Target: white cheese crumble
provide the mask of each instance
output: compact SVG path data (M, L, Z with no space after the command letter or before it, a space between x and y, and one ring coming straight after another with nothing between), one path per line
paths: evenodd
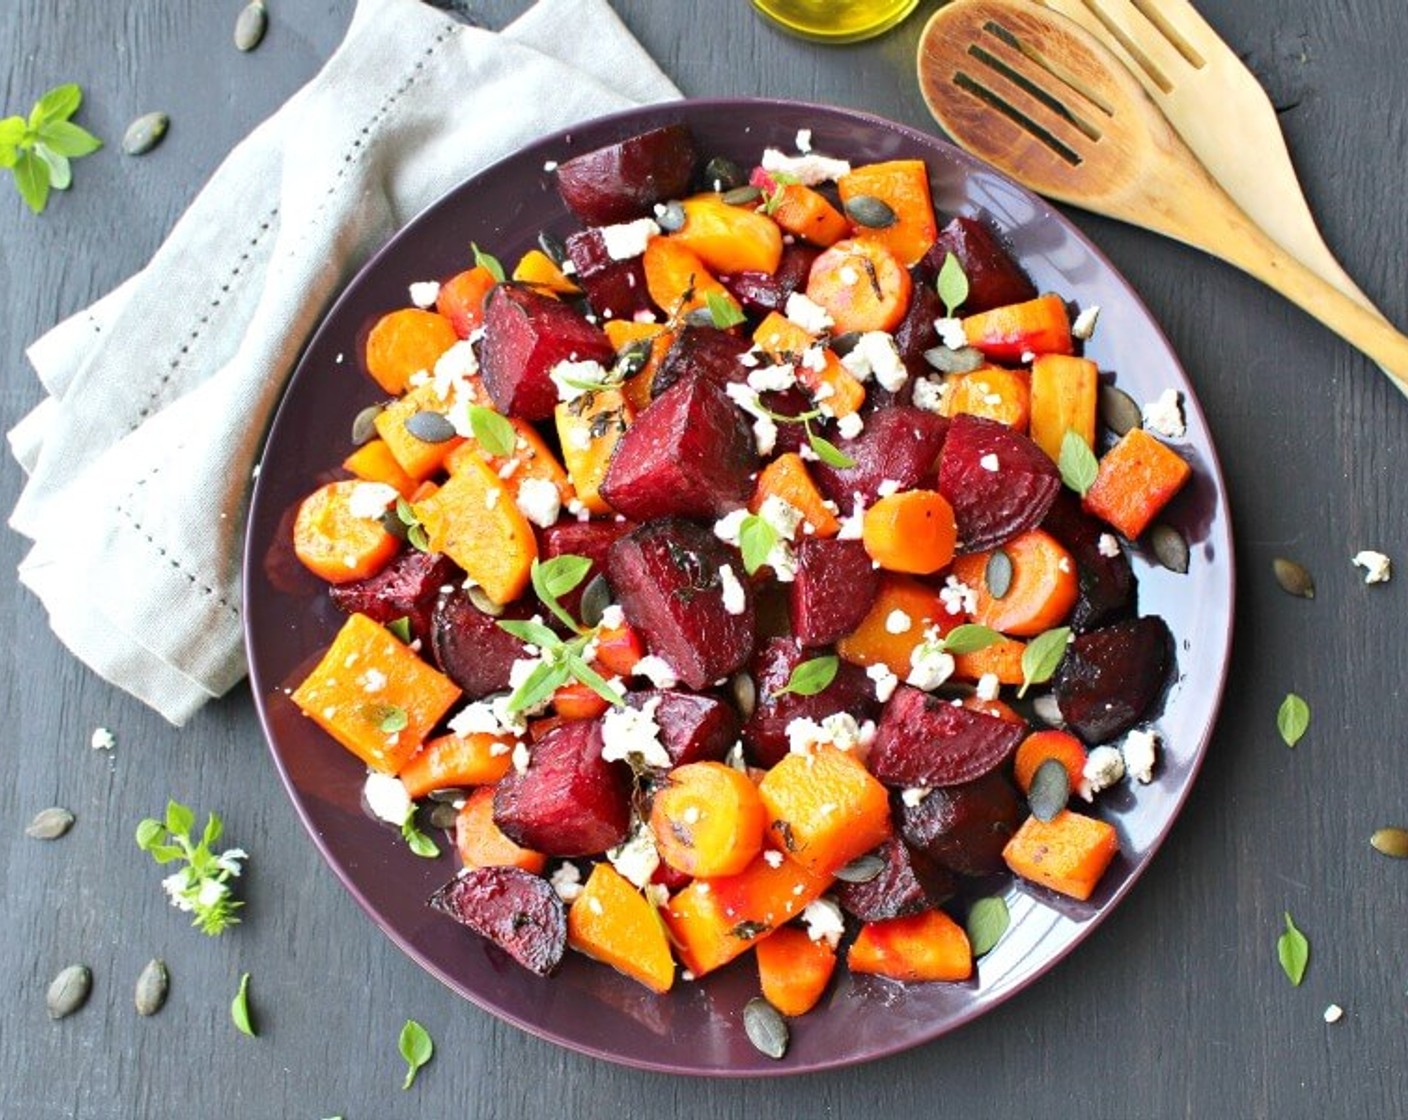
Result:
M853 716L845 712L837 712L818 721L805 717L798 717L788 722L786 729L790 753L806 755L812 753L820 746L829 745L839 750L858 753L865 751L873 740L875 732L874 724L869 721L859 725Z
M866 675L874 683L874 690L877 701L883 704L891 698L899 682L899 678L883 662L867 666Z
M435 305L441 285L435 281L419 281L410 283L408 290L410 300L418 308L427 309Z
M602 721L603 748L601 757L607 761L629 761L634 768L645 767L668 769L672 764L669 754L659 739L660 728L654 717L661 701L657 695L638 708L626 707L614 707L607 711Z
M1344 1013L1343 1009L1337 1004L1331 1003L1326 1008L1323 1013L1323 1019L1326 1024L1332 1024L1336 1023L1343 1017Z
M1101 309L1099 305L1092 305L1081 310L1072 325L1071 330L1072 337L1082 340L1087 340L1091 338L1094 332Z
M459 340L453 344L437 358L433 370L432 384L435 394L440 400L458 404L461 397L472 401L475 395L468 382L479 370L478 359L469 340ZM464 412L463 423L468 426L468 409L452 408L448 418L456 425L459 421L458 413Z
M598 362L590 360L574 361L569 359L558 362L549 373L550 380L557 386L560 401L569 402L611 384L611 373Z
M759 393L766 391L784 391L796 385L795 369L791 364L782 363L753 369L747 376L746 382L749 387Z
M618 604L613 603L609 605L601 612L600 625L603 630L610 631L619 629L626 623L623 608Z
M979 461L980 466L985 470L991 472L996 472L1000 470L1000 463L998 457L995 453L989 453L982 456Z
M601 227L599 231L608 255L613 260L620 261L634 258L643 254L650 239L660 234L661 230L658 224L650 218L641 218L634 221Z
M882 387L891 392L899 391L909 376L892 335L883 331L868 331L861 335L852 349L841 360L842 365L860 381L867 381L873 376Z
M520 774L527 771L531 763L531 754L527 743L520 741L515 743L511 756L511 763L515 771Z
M732 569L731 565L724 564L719 567L719 576L722 589L722 600L725 611L729 614L735 616L743 614L746 608L746 598L744 589Z
M942 345L950 350L956 350L967 346L968 340L961 320L954 317L942 317L935 320L935 327Z
M911 787L903 790L901 794L901 802L907 807L913 808L919 806L928 796L931 792L931 787Z
M574 863L564 863L550 875L550 884L555 892L562 901L569 904L579 897L583 890L580 871Z
M548 479L530 477L522 480L515 498L517 508L529 522L542 528L548 528L556 523L561 513L561 498L556 484Z
M947 681L954 671L955 665L953 657L943 650L940 637L936 628L931 628L925 632L925 639L916 645L910 655L911 670L907 678L907 683L924 691L932 691Z
M1097 543L1097 550L1100 555L1109 558L1114 558L1120 555L1121 549L1117 538L1109 533L1101 533Z
M1373 550L1361 550L1351 559L1354 565L1365 569L1364 583L1369 584L1384 583L1390 581L1392 564L1391 560L1386 554Z
M743 523L750 515L746 508L741 508L730 512L715 521L713 528L714 535L720 540L735 547L739 547L741 527Z
M725 757L725 764L735 770L746 774L749 770L744 755L744 749L741 741L735 741L728 751Z
M765 457L771 455L775 445L778 432L777 425L761 408L757 391L746 384L731 382L725 386L725 393L737 407L754 418L752 427L757 451L759 455Z
M976 685L976 695L979 700L986 702L996 700L1000 691L1000 682L996 673L983 673Z
M834 320L828 311L801 292L793 292L788 295L784 308L784 312L787 319L812 335L819 335L830 329L834 324Z
M853 412L838 419L837 424L837 431L842 438L849 440L855 439L863 432L864 422L859 412Z
M814 345L806 348L803 352L801 358L801 363L804 369L819 373L824 372L827 366L826 350L820 346ZM830 393L835 391L829 384L824 386ZM820 394L818 390L818 399Z
M901 609L895 608L887 616L885 622L885 629L887 633L897 635L906 633L911 629L913 622L909 614Z
M864 499L857 493L853 498L853 506L852 513L841 520L841 525L836 538L842 540L861 540L863 536L863 530L865 507Z
M795 139L795 145L798 151L804 154L812 152L812 130L809 128L804 128L797 131Z
M613 867L626 879L638 888L643 889L650 881L661 861L653 833L643 821L636 819L627 840L620 845L607 850L606 855Z
M763 852L764 862L774 869L781 868L785 858L782 852L775 849L768 849Z
M368 808L378 818L397 827L403 824L414 807L405 786L399 778L374 770L369 770L363 788L363 796Z
M386 688L388 681L386 674L374 668L369 668L356 680L364 693L375 694L382 691Z
M1156 732L1144 730L1131 730L1127 736L1122 748L1122 756L1125 770L1141 784L1149 784L1153 779L1153 770L1156 764L1158 739Z
M662 658L656 655L647 655L635 663L631 675L647 678L656 689L669 689L678 684L678 676L674 669Z
M804 519L804 515L802 511L776 494L771 494L763 500L757 515L775 530L782 539L790 541L794 539L798 529Z
M108 728L99 726L95 729L90 738L90 747L94 750L112 750L116 744L115 736Z
M843 915L838 904L828 897L822 897L807 905L801 915L801 919L806 927L809 938L814 941L824 941L834 948L839 942L845 931Z
M798 156L790 156L775 148L766 148L762 154L761 165L765 171L780 172L795 176L800 183L807 186L813 186L842 177L851 171L851 164L847 161L808 153Z
M456 714L447 724L447 730L458 737L466 737L472 734L504 735L512 737L514 733L512 729L504 726L493 704L481 700L467 705Z
M901 484L898 480L890 479L884 479L877 488L877 495L882 498L891 496L899 492L902 488Z
M1168 438L1177 439L1184 437L1186 433L1186 426L1180 402L1180 393L1175 389L1170 388L1164 390L1157 398L1144 404L1142 411L1144 427Z
M951 387L939 378L919 378L914 382L912 401L914 407L927 411L939 414L944 412L946 397Z
M938 593L947 613L952 615L971 614L977 609L977 594L975 590L955 576L946 577L945 585Z
M1123 758L1119 750L1112 746L1104 745L1096 747L1090 751L1083 768L1079 792L1086 801L1093 800L1094 795L1117 783L1124 777L1125 769Z

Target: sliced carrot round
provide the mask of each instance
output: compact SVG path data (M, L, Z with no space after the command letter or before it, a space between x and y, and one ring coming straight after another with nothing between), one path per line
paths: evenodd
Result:
M410 378L417 372L432 369L441 355L458 341L459 337L449 319L437 312L412 308L405 308L385 314L373 327L367 339L365 355L367 371L387 393L398 396L406 390Z
M805 295L827 310L834 321L836 333L892 330L901 322L909 306L912 284L908 271L891 252L878 242L862 239L851 239L838 242L819 256L812 266Z
M956 519L952 507L940 493L926 490L910 490L881 498L864 513L862 541L872 560L882 568L890 571L930 575L948 565L953 558L957 537Z
M1077 790L1082 780L1087 753L1084 743L1070 733L1054 729L1035 731L1021 742L1014 756L1014 777L1023 794L1028 792L1037 769L1045 762L1052 759L1060 761L1067 771L1072 791Z
M994 595L988 579L995 550L962 556L954 564L954 575L976 591L973 621L1005 634L1026 637L1037 635L1064 622L1075 604L1079 591L1076 565L1070 554L1048 533L1040 529L1023 532L1000 547L1010 563L1010 577L1001 597Z
M437 309L451 324L458 338L465 339L484 323L484 305L488 294L497 281L491 272L484 266L476 266L458 274L441 284L436 303Z
M546 856L541 853L520 847L498 828L493 816L494 790L493 786L483 786L474 791L460 810L456 819L456 846L463 865L467 868L498 866L517 867L535 874L540 873L546 865Z
M654 796L649 822L663 860L675 869L698 878L741 873L761 850L766 824L766 811L756 786L746 775L719 762L699 762L678 767L670 773L668 784Z
M359 488L374 485L355 480L342 480L326 484L308 496L300 506L294 522L293 537L295 555L311 571L330 583L347 583L367 578L381 570L398 551L399 542L377 519L363 516L352 498Z

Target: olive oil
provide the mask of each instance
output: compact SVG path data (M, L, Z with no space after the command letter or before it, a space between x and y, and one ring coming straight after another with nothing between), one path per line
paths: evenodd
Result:
M919 0L753 0L754 7L785 29L801 36L823 42L839 44L853 42L879 35L899 23L916 8Z

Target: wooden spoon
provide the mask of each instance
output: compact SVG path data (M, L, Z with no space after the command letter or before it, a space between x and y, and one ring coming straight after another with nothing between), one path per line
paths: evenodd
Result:
M936 120L955 141L1037 192L1170 236L1226 260L1284 295L1375 360L1404 392L1408 392L1408 338L1313 272L1268 236L1217 184L1120 61L1078 24L1027 0L955 0L933 15L921 36L918 60L920 88Z

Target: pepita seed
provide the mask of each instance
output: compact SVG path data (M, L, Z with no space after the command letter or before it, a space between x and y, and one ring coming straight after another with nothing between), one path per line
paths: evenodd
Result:
M464 800L467 796L469 791L459 787L447 787L430 791L427 796L432 802L450 804Z
M848 883L866 883L877 877L886 868L884 859L872 853L866 853L845 865L835 872L836 878Z
M495 618L500 617L504 611L504 606L496 602L478 585L468 588L466 594L472 604L482 613Z
M132 122L124 134L121 147L124 153L130 156L138 156L148 153L161 142L169 125L169 118L167 114L158 111L145 114Z
M1001 600L1010 592L1013 575L1013 567L1011 559L1004 549L998 548L991 553L985 572L985 581L989 592L993 598Z
M385 407L379 404L369 406L359 411L354 418L351 428L351 438L354 446L362 446L377 436L375 421Z
M838 357L844 357L852 351L860 341L861 333L857 331L849 331L832 337L829 347Z
M763 196L760 188L752 185L743 185L727 191L721 196L721 201L727 205L734 206L745 206L757 201Z
M587 584L581 597L580 608L583 625L590 628L599 624L606 609L611 605L612 595L610 586L603 574L598 573Z
M1370 838L1371 845L1379 852L1390 857L1400 859L1408 859L1408 829L1397 827L1385 827L1377 830Z
M655 220L661 229L667 232L673 232L682 228L686 221L686 213L680 202L672 200L665 204L657 215Z
M1172 572L1179 574L1186 574L1189 568L1189 547L1182 533L1172 526L1161 523L1154 526L1150 531L1149 542L1155 556L1163 567Z
M240 12L236 21L234 33L234 43L238 50L245 52L253 51L262 40L267 28L267 10L262 0L252 0Z
M429 823L434 829L449 830L455 826L458 815L458 810L453 804L445 803L438 803L431 808L429 815Z
M431 410L422 410L413 414L406 420L405 427L407 432L423 442L434 444L446 442L456 435L455 428L443 413Z
M169 987L169 973L162 959L153 959L143 969L139 975L135 988L134 1001L137 1012L143 1016L151 1016L160 1011L166 1000Z
M74 816L69 810L59 807L52 807L43 810L35 816L25 830L26 835L31 838L41 840L54 840L63 836L71 827L75 820Z
M1102 423L1117 436L1122 436L1131 430L1142 426L1142 412L1138 404L1126 393L1112 385L1102 385L1099 394L1099 410Z
M1308 599L1313 599L1315 594L1314 582L1308 570L1298 563L1283 557L1278 557L1273 560L1273 572L1280 587L1289 594Z
M713 315L708 307L699 307L691 310L685 314L684 321L686 325L696 327L711 328L715 326Z
M744 185L747 181L747 175L739 165L727 157L715 156L706 163L704 170L704 183L706 188L722 192Z
M560 266L566 261L568 255L565 243L562 239L545 230L539 233L537 239L539 247L554 263Z
M91 990L91 971L84 965L70 965L61 971L49 986L46 996L46 1005L51 1019L59 1020L79 1010L85 1003Z
M744 1028L748 1038L755 1048L768 1057L777 1060L783 1057L790 1041L788 1027L779 1012L764 997L754 997L745 1005L743 1015Z
M748 673L738 673L730 680L735 703L743 719L749 719L756 708L756 684Z
M1032 815L1041 822L1048 822L1055 818L1068 803L1070 795L1070 776L1063 763L1053 758L1042 763L1034 774L1027 799Z
M924 358L929 365L942 373L966 373L980 368L984 362L982 352L973 347L964 347L956 349L940 346L924 351Z
M843 205L846 215L858 225L874 229L884 229L894 225L898 219L894 209L882 200L869 195L858 195L846 200Z

